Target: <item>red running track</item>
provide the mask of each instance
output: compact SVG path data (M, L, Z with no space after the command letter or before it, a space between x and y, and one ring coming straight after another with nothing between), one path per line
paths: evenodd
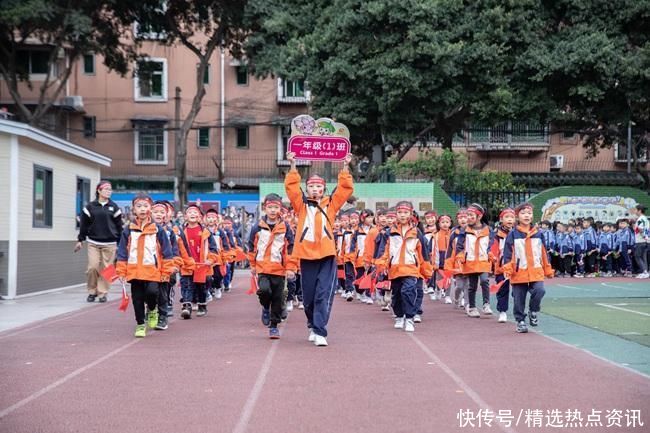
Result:
M516 335L513 323L498 324L495 319L469 319L450 306L425 300L424 321L412 335L393 329L390 315L377 307L336 300L330 327L330 347L318 348L308 343L303 311L295 310L282 328L282 340L271 342L259 320L259 307L254 297L243 294L248 278L238 277L235 291L210 304L208 316L187 321L174 320L168 331L151 331L143 341L132 338L134 323L131 307L125 315L117 311L117 303L96 307L96 313L52 319L41 324L0 334L0 432L24 433L115 432L127 433L256 432L357 432L390 433L472 431L480 428L460 427L459 410L510 410L514 419L510 428L494 419L491 427L482 427L481 431L523 432L528 431L650 431L650 379L534 333ZM602 427L546 428L548 410L561 410L563 424L567 410L580 410L585 424L591 409L601 410ZM606 410L639 409L644 427L625 428L626 417L621 420L623 427L607 427ZM526 427L525 410L542 410L542 427Z

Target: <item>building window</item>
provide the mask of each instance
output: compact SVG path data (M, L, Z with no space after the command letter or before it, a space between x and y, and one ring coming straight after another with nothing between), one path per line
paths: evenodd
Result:
M18 50L16 54L16 67L21 72L29 74L48 74L48 68L50 53L49 51L41 50Z
M34 166L33 189L33 227L52 227L52 192L53 174L51 169L35 165Z
M566 131L566 129L563 133L563 138L567 140L572 139L574 138L575 134L573 131Z
M80 224L80 219L83 208L90 200L90 179L79 177L77 177L76 205L76 227L79 228Z
M94 75L95 73L95 55L91 53L92 54L85 54L83 57L83 70L84 74L89 75Z
M147 127L143 126L135 130L135 160L136 164L167 165L167 135L162 126L158 127Z
M209 148L210 144L210 128L199 128L198 131L198 147L201 148Z
M241 149L245 149L249 147L249 128L247 127L240 127L236 129L237 138L236 147Z
M155 59L151 58L144 61L138 62L135 80L135 101L167 101L167 63L166 59Z
M249 84L248 81L249 74L248 73L248 69L247 65L240 65L236 67L236 79L237 85L246 86Z
M291 127L289 126L281 126L280 129L281 147L282 145L281 151L280 160L284 160L288 151L288 143L291 133Z
M295 81L285 80L283 90L284 94L282 95L285 97L305 97L304 84L304 80Z
M211 66L212 65L208 64L204 72L203 79L203 84L205 85L209 85L210 83L210 74ZM199 68L199 64L197 64L197 69Z
M96 136L96 117L94 116L84 116L83 121L84 137L95 138Z

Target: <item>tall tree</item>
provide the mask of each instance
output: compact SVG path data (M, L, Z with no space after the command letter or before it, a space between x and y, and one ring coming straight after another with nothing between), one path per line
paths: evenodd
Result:
M331 115L350 126L354 141L376 141L377 136L396 146L402 145L399 151L400 159L417 142L432 138L438 140L446 150L451 148L453 136L465 126L470 117L478 119L503 120L522 112L533 112L526 95L511 85L509 77L517 58L534 37L540 22L536 12L538 1L458 0L335 0L322 4L307 0L283 0L275 2L252 0L249 12L257 27L246 48L255 73L262 76L273 74L289 78L307 78L314 97L313 107L317 114Z
M213 55L221 50L227 50L237 57L241 56L243 42L249 34L244 22L244 13L247 4L247 0L162 0L156 7L146 7L139 11L139 19L164 37L164 41L169 44L180 44L190 50L197 58L197 68L189 68L189 73L194 73L196 85L190 110L184 115L176 135L175 180L175 194L182 207L186 204L188 191L186 162L187 152L187 137L200 110L202 101L206 93L203 78Z
M124 75L128 70L128 65L135 56L135 46L122 44L120 40L125 27L131 24L134 18L130 8L131 1L106 1L84 0L75 1L53 0L1 0L0 5L0 73L17 108L19 119L34 125L40 125L44 117L58 100L77 61L83 54L91 52L100 55L109 69ZM31 90L37 85L36 102L26 97L21 88L24 84ZM38 84L30 79L30 73L37 69L42 73Z

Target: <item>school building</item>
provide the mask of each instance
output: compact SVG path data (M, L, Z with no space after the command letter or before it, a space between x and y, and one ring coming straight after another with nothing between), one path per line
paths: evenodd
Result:
M90 198L91 188L99 182L101 169L110 166L110 158L23 123L0 119L0 196L5 199L0 211L0 297L7 299L84 283L87 260L86 254L73 252L78 230L76 218L82 207Z

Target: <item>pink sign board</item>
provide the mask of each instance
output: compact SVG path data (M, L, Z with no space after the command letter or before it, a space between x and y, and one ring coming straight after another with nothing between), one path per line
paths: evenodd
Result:
M296 159L319 161L342 161L350 153L351 147L349 139L345 137L335 136L299 135L295 135L290 137L288 144L288 151L296 153Z

